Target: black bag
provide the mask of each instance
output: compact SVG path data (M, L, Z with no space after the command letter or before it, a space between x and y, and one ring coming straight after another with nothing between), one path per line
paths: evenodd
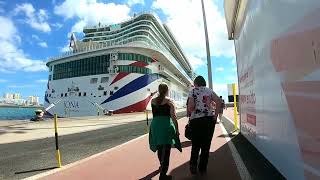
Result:
M190 125L190 123L188 123L185 127L185 137L190 140L192 140L192 133Z
M192 140L192 131L190 125L190 118L188 122L188 123L185 127L185 137L190 140ZM194 94L194 88L192 91L192 94ZM190 117L191 113L190 115L188 114L186 115ZM187 101L187 107L188 105L188 99Z

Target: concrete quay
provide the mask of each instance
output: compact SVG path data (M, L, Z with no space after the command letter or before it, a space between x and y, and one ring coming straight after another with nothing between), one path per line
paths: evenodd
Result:
M139 112L137 113L117 114L110 116L97 116L81 117L59 118L58 121L58 132L59 136L90 131L129 123L131 122L144 121L146 120L146 114L143 112ZM28 120L12 120L0 121L0 144L12 143L47 138L54 137L54 123L53 119L48 119L44 121L33 122ZM177 116L183 116L185 113L185 109L177 109ZM153 114L149 111L148 118L151 119Z

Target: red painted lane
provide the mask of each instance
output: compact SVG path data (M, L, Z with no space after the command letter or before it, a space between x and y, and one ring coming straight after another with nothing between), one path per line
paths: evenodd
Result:
M145 136L137 140L130 142L118 148L113 149L93 158L74 166L43 178L48 180L55 179L67 179L65 180L74 179L80 180L91 179L113 179L121 180L146 179L158 179L159 175L155 173L159 167L159 163L156 154L149 150L148 140L148 136ZM206 177L202 177L201 179L231 179L235 180L240 179L240 177L228 146L225 139L222 135L221 127L217 124L211 148L208 169L208 173ZM195 179L189 172L189 162L191 146L190 147L190 142L186 140L181 132L180 139L184 146L182 154L177 149L172 149L171 154L169 172L176 179ZM179 121L180 131L182 130L187 122L187 118L184 118Z

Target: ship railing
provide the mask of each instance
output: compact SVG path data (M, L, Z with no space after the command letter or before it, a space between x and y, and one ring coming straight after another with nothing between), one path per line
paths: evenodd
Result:
M54 57L48 59L48 62L54 61L60 59L65 58L76 55L101 50L112 47L137 47L137 43L135 43L139 41L135 41L130 39L129 41L123 41L116 43L110 43L109 45L105 43L94 44L73 50L68 51L61 55ZM150 41L151 42L143 41L145 43L139 43L139 46L141 46L145 48L154 49L152 50L158 51L165 55L170 61L182 74L190 83L190 77L189 77L174 57L166 49L162 48L155 44Z
M157 19L160 24L161 24L161 21L159 17L155 12L149 11L142 11L138 13L135 13L133 17L130 17L118 23L115 24L122 24L131 20L133 20L141 15L146 14L151 14ZM113 24L105 24L107 25L102 25L98 26L100 25L89 26L85 26L84 29L92 29L103 28L111 26Z

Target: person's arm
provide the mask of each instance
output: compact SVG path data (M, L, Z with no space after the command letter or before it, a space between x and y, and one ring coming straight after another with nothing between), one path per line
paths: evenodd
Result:
M222 102L221 101L220 97L213 91L212 95L212 99L216 106L215 112L215 116L217 116L219 114L221 107Z
M173 102L174 101L169 101L169 103L168 103L170 106L170 113L171 117L176 129L177 135L181 134L179 133L179 129L177 119L176 113L175 106Z
M188 103L187 108L188 112L191 113L195 110L195 106L194 99L193 97L189 97L188 99Z

